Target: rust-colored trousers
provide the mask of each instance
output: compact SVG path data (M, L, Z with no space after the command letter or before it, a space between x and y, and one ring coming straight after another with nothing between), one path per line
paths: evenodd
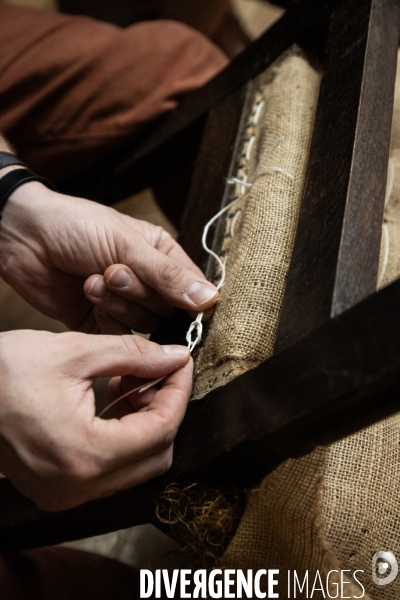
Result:
M226 65L228 59L205 36L183 24L172 21L155 21L139 23L124 29L88 18L41 12L31 9L4 4L0 2L0 128L30 167L40 173L57 180L75 173L83 165L88 166L128 140L132 140L151 120L176 107L179 96L202 85Z
M76 173L83 165L88 166L128 140L132 140L151 120L176 107L180 95L202 85L226 64L226 58L207 38L186 26L173 21L156 21L137 24L123 30L111 25L85 18L46 13L0 3L0 129L16 148L19 155L33 170L57 180ZM66 549L56 548L0 556L0 598L6 600L125 600L139 597L138 575L133 569L102 557Z

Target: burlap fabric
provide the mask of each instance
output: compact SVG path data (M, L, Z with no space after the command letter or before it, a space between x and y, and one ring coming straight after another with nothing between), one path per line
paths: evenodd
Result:
M225 384L233 378L254 367L271 355L285 286L285 281L292 251L319 86L319 75L296 50L292 50L257 79L253 103L243 137L236 176L253 184L250 188L237 185L230 200L244 192L242 200L231 209L223 223L223 236L219 235L215 249L226 261L226 283L221 292L221 299L203 344L196 356L194 398L201 398L212 389ZM271 170L274 166L284 171Z
M372 555L379 550L392 551L400 561L400 537L398 488L400 475L400 416L396 415L326 448L318 448L310 455L300 459L287 461L264 480L258 489L252 491L242 520L235 536L220 562L222 567L246 569L279 568L283 575L289 570L296 570L301 581L307 569L309 573L308 593L297 591L297 598L326 598L326 576L330 570L349 570L344 577L350 581L337 596L337 577L330 577L329 590L331 597L361 597L361 589L350 576L357 569L365 571L357 576L367 591L362 597L377 600L398 600L400 596L400 575L389 585L376 585L372 579ZM381 288L400 276L400 75L398 71L390 162L382 241L379 283ZM324 583L325 592L316 591L311 595L313 583L318 570ZM287 598L286 578L281 576L280 597Z

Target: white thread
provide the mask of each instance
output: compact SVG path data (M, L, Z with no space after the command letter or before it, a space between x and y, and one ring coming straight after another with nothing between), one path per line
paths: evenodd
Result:
M294 179L294 175L292 172L277 166L267 166L255 172L255 180L259 176L272 172L276 172L281 173L289 178ZM251 188L254 184L246 181L246 179L241 180L235 177L226 178L226 182L231 185L239 184L243 187L247 188ZM242 190L242 195L244 193Z
M277 166L264 166L260 165L256 170L252 178L253 183L261 175L267 174L273 172L277 172L282 174L290 178L290 179L294 179L294 175L292 172ZM277 147L283 142L285 138L284 136L280 136L275 143L267 156L271 156Z
M217 290L220 290L224 284L225 280L226 272L225 266L218 255L209 248L206 243L208 232L212 224L242 198L240 197L234 200L226 206L219 211L206 225L203 232L202 239L202 246L204 250L216 260L221 270L221 277L219 282L217 286Z
M380 287L383 281L387 266L389 257L390 241L390 235L389 230L385 222L382 227L382 240L384 248L383 259L381 271L378 282L378 288ZM395 170L394 163L391 158L389 158L388 169L388 176L385 199L385 208L389 201L392 194L394 184Z
M229 177L231 178L226 178L226 183L230 185L234 185L238 184L247 188L251 188L253 184L251 183L247 183L246 179L242 179L244 180L234 177Z
M277 172L282 174L290 178L290 179L294 179L294 174L291 172L282 168L275 166L267 166L257 172L257 176L263 175L272 172Z
M255 136L253 135L250 139L247 147L246 154L245 156L248 161L250 158L252 148L255 140Z
M225 280L226 272L226 268L220 257L207 245L207 238L208 232L211 226L221 215L227 211L242 198L240 196L220 210L216 215L214 215L206 225L203 231L202 240L202 246L205 251L216 260L221 270L220 280L216 287L218 291L223 287ZM189 351L192 352L195 347L201 340L203 327L202 324L202 318L204 313L199 313L195 321L192 322L187 333L186 340L188 344ZM196 333L196 338L192 340L192 333L195 329Z
M230 233L233 238L234 235L234 231L236 223L242 211L240 210L238 210L232 220L231 226L231 230Z
M141 385L125 393L104 408L98 416L101 417L106 411L117 403L122 399L137 391L141 393L145 391L151 387L155 385L164 379L166 377L161 377L148 383L144 385Z
M226 178L227 184L234 185L238 184L242 186L241 192L243 196L245 192L245 188L251 188L255 180L260 176L266 174L275 172L280 173L284 175L293 180L295 175L290 171L280 167L276 166L268 166L262 167L256 170L252 179L252 182L247 182L247 175L242 179L234 177ZM250 139L246 154L246 159L250 159L250 153L255 139L255 135ZM285 140L284 136L280 136L274 145L270 153L269 154L271 155L277 147L279 145ZM391 185L393 185L393 181L394 180L390 179ZM393 170L393 177L394 175L394 168L392 164Z
M382 236L384 247L384 255L382 265L381 272L378 283L378 289L382 283L384 277L388 262L389 254L389 244L390 240L389 237L389 232L388 228L386 224L383 224L382 229Z
M393 159L389 158L388 169L388 177L386 190L385 201L385 206L386 206L392 194L394 182L395 170Z
M212 217L203 230L202 241L202 247L207 253L215 259L221 270L221 275L220 280L217 286L217 290L221 289L225 283L226 271L225 265L217 254L207 246L207 237L210 227L217 220L237 202L242 198L240 196L220 210L217 214ZM202 333L202 320L203 313L199 313L195 321L192 322L188 331L186 338L190 352L192 352L196 345L201 341ZM242 180L235 177L226 178L227 184L240 184L242 187L242 196L246 193L246 188L250 188L253 184L247 181L247 176L245 175ZM266 166L258 173L261 174L272 172L279 172L293 179L294 175L290 172L277 166ZM246 159L250 159L250 153L254 143L255 135L250 139L246 154ZM280 136L271 151L271 155L277 146L284 141L284 137ZM252 122L257 122L262 106L259 105ZM231 227L231 234L233 234L235 224L240 212L238 212L234 218ZM192 340L192 333L196 330L196 338Z
M186 336L186 340L188 343L188 347L190 354L195 347L200 341L202 337L203 327L202 322L202 318L204 313L199 313L195 321L192 322L190 326ZM192 335L193 331L196 331L196 338L192 340Z
M246 192L246 188L248 188L247 175L244 175L243 179L242 188L241 186L241 191L242 197ZM252 185L251 182L250 183L249 181L250 185Z
M279 136L272 149L270 153L269 152L269 156L273 153L276 148L285 140L285 136L281 135L282 136Z
M253 124L257 124L259 118L263 107L265 105L265 101L263 99L258 105L253 118Z

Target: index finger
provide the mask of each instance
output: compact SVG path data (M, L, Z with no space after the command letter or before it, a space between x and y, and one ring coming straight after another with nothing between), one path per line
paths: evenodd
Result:
M96 427L95 438L101 446L104 463L102 471L106 472L142 459L158 454L171 446L185 414L192 386L193 362L192 358L185 366L169 376L163 381L161 389L157 390L151 403L139 412L127 415L119 419L105 420L96 418L94 422Z
M204 274L201 270L192 260L184 250L181 245L172 238L170 245L166 248L165 254L174 260L182 264L186 268L194 273L201 278L205 278ZM158 249L164 253L164 250L162 244Z
M199 276L176 260L151 246L144 240L137 240L134 255L125 257L121 262L131 267L141 280L153 289L171 304L180 308L198 312L202 312L215 304L219 297L219 292L213 284L207 281L204 275Z
M179 243L163 228L158 228L158 238L155 239L155 244L149 243L155 248L182 265L187 269L191 271L199 277L204 279L204 274L196 264L192 260ZM145 234L145 239L149 240Z

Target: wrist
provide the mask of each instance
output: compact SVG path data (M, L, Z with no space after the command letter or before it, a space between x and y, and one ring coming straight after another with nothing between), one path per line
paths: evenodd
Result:
M38 181L27 181L20 185L15 189L11 193L1 212L0 230L1 238L0 247L0 252L4 251L6 247L11 241L12 245L16 240L25 242L33 236L37 237L41 223L49 210L49 204L51 197L55 193ZM1 174L0 176L0 185L1 183ZM23 234L21 238L21 231Z
M0 220L2 210L10 197L17 188L21 187L29 182L37 181L55 192L56 188L52 182L32 172L23 161L19 159L11 149L6 150L2 150L1 142L4 141L0 134Z
M27 181L16 188L10 195L4 209L3 214L10 202L23 204L36 203L42 200L46 199L54 194L54 191L50 189L45 185L39 181Z
M54 192L49 189L39 181L27 181L15 189L10 195L2 211L1 227L8 226L12 220L14 226L28 221L32 223L35 219L35 215L39 216L42 211L45 211L50 197Z
M39 182L31 181L22 185L12 193L3 209L0 224L0 276L21 294L20 283L31 276L32 256L42 255L44 244L44 237L46 233L46 224L50 201L47 195L53 193Z
M37 186L29 188L28 192L18 193L18 189L26 186L31 183L40 183L45 187L55 191L54 184L44 178L33 173L28 169L19 165L17 169L10 165L3 168L0 167L0 219L2 218L3 212L9 201L12 196L19 197L32 196L32 191L41 190ZM5 171L5 173L1 175L1 171Z

